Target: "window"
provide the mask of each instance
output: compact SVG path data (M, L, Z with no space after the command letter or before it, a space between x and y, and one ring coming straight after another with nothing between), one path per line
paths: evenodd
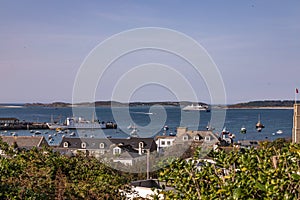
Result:
M198 134L194 136L194 140L197 141L201 140L200 139L200 136Z
M63 147L67 148L69 146L68 142L64 142L63 145Z
M167 145L171 146L169 145L171 145L171 141L167 141Z
M165 141L161 141L161 145L165 145Z
M105 146L104 143L100 143L99 146L102 150Z
M139 148L144 148L144 143L143 142L139 142Z
M81 148L85 149L86 147L86 143L84 142L81 143Z
M205 136L205 141L210 141L211 140L210 136Z
M121 154L121 148L117 147L113 149L113 154L116 155Z
M100 150L100 154L103 154L101 155L105 154L105 150Z
M187 141L188 140L188 136L186 135L184 136L183 137L183 141Z

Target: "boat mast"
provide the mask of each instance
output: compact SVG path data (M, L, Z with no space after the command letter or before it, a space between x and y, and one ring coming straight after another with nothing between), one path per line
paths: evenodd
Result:
M92 122L95 122L96 117L95 114L95 110L92 115Z

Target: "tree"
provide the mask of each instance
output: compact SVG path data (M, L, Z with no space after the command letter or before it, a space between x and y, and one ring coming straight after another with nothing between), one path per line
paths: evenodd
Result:
M72 157L67 157L46 148L40 149L34 148L28 151L24 150L9 155L10 147L0 141L0 146L5 152L5 156L0 156L0 199L120 199L125 198L120 194L119 190L124 189L124 185L131 180L125 174L121 174L116 170L110 168L96 159L79 155Z
M224 151L216 152L211 152L210 156L217 164L204 163L200 166L195 164L195 159L187 161L180 159L172 160L169 166L163 169L160 173L160 180L166 181L168 185L175 187L176 191L164 191L165 198L186 199L300 199L300 144L286 144L277 148L276 143L273 145L268 145L259 149L245 149L245 151L232 151L226 154Z

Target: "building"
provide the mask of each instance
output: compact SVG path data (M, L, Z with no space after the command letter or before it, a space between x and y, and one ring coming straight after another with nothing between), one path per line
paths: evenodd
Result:
M133 165L137 162L142 161L140 160L146 159L146 155L156 151L157 147L155 142L153 138L141 138L131 137L133 138L121 139L113 138L109 140L114 144L111 154L112 153L111 157L113 158L113 162L118 162L129 166Z
M118 138L113 138L109 139L112 143L123 146L131 146L133 150L135 150L139 152L139 154L142 154L148 152L146 151L153 152L157 150L157 146L153 138L141 138L131 137L129 138L124 138L126 139Z
M294 104L294 110L293 123L292 138L292 142L295 143L300 143L300 104Z
M179 144L187 142L193 143L192 142L196 143L200 143L201 145L208 146L212 146L218 142L219 141L217 136L211 131L206 131L192 130L188 130L188 128L186 127L178 127L177 130L176 140L175 143L178 144Z
M19 123L19 119L15 118L0 118L0 125L7 125L7 126L11 124L18 124Z
M2 141L8 143L10 146L17 145L15 146L21 149L30 149L34 147L40 148L44 146L49 146L47 141L46 140L43 136L1 136L2 140Z
M174 136L167 136L163 135L165 136L157 136L155 139L155 140L157 147L157 152L161 153L163 152L165 148L172 146L174 141L177 138Z
M136 152L128 151L124 150L123 152L122 148L116 147L113 152L113 157L112 161L116 163L118 163L118 162L128 166L132 166L133 165L137 162L141 160L142 160L143 157ZM117 150L119 151L116 151Z
M163 154L166 156L173 156L188 157L193 156L193 155L195 151L198 147L207 148L212 148L215 144L219 142L218 137L211 131L188 130L188 128L186 127L178 127L176 136L157 136L155 139L157 145L157 149L158 153Z
M118 162L122 163L126 165L133 165L137 161L139 161L142 157L148 153L155 151L157 149L155 141L151 138L108 138L110 139L102 138L73 138L63 137L62 141L56 150L61 152L63 154L69 155L70 153L74 154L78 152L83 152L87 156L93 156L97 158L104 158L113 162Z
M103 155L110 150L110 146L113 144L107 139L97 138L79 138L67 137L63 137L63 138L60 144L56 150L60 151L63 154L67 154L65 155L76 153L79 151L84 153L85 155L89 156L93 156L97 158L101 157L101 155Z

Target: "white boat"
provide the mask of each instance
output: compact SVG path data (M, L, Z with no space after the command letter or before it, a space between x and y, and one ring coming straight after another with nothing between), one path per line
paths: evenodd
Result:
M130 130L137 128L136 127L135 125L130 123L130 125L126 128Z
M37 135L41 134L41 132L39 131L35 131L34 134Z
M256 128L258 132L261 132L264 127L264 126L261 122L260 118L260 114L258 117L258 121L256 125Z
M257 127L257 131L260 132L262 131L262 127Z
M111 128L115 128L117 127L116 124L112 123L108 123L102 122L101 123L97 120L88 121L81 117L70 117L66 119L66 123L64 124L55 124L47 123L47 125L49 128L50 129L62 129L60 130L67 129L102 129Z
M224 127L221 133L223 134L221 135L228 135L230 132L225 128L227 127Z
M11 132L11 135L13 136L17 136L19 135L15 132Z
M278 134L282 134L284 132L281 130L279 130L275 133Z
M186 111L204 111L209 112L210 110L208 105L198 105L200 104L196 105L192 104L187 106L186 106L181 110Z
M71 118L67 118L66 122L67 128L68 129L104 129L106 128L106 124L103 122L104 123L99 123L99 121L95 120L90 121L83 119L85 118L79 117L73 117Z
M54 130L60 130L67 129L67 126L63 124L50 123L46 123L49 129Z
M75 132L71 132L70 135L71 136L75 136L77 134Z
M240 131L240 133L245 134L247 131L247 129L243 126Z
M130 137L133 137L138 138L139 137L137 128L136 127L134 128L133 129L130 134Z
M210 122L211 121L209 121L206 127L206 130L211 131L216 129L213 127L212 126Z

